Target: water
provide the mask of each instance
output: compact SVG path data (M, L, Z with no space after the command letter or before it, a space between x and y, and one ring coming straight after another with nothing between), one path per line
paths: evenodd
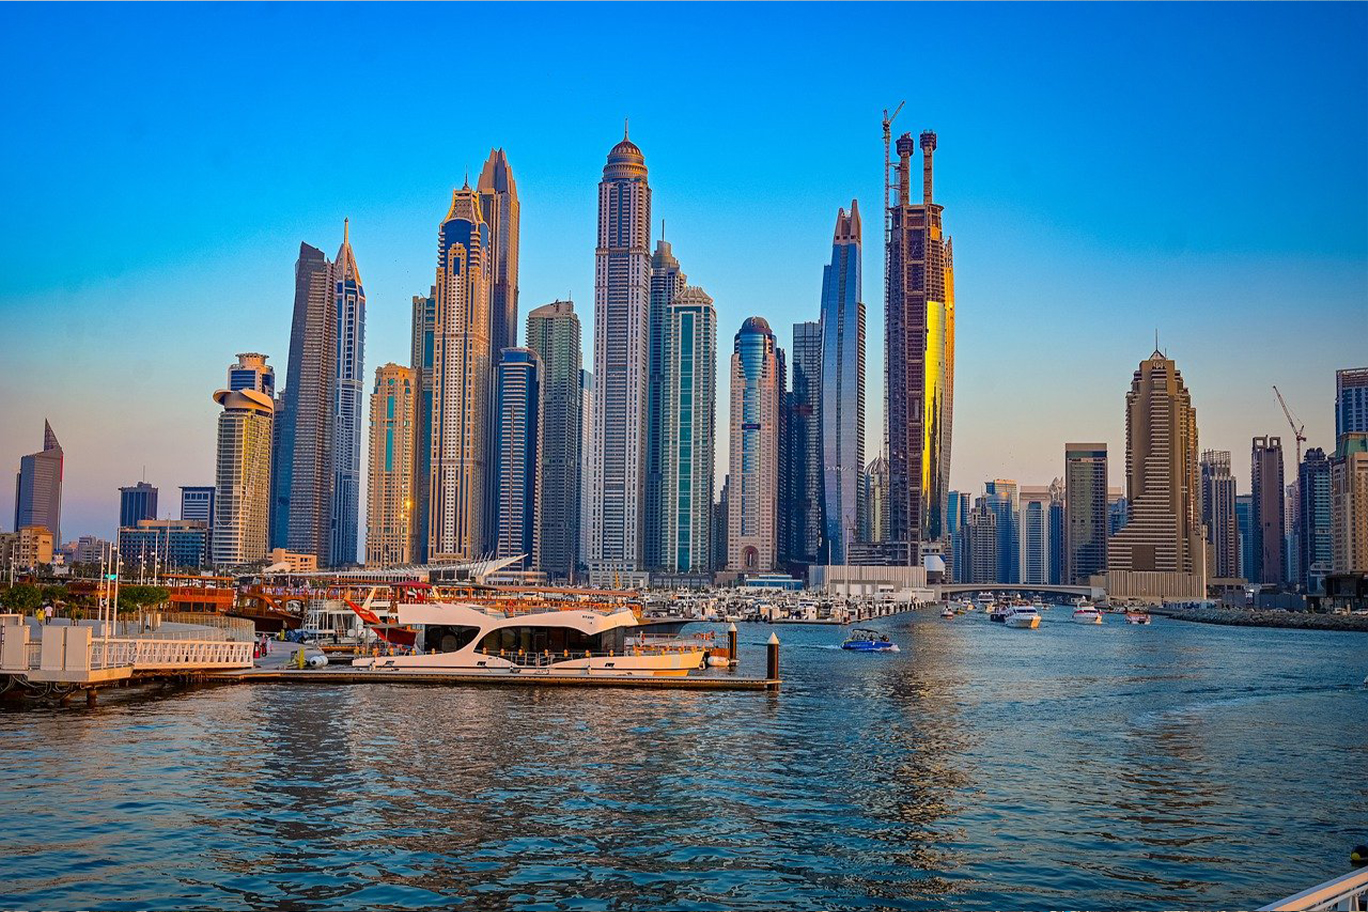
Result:
M1149 627L1072 625L1057 607L1037 631L1007 630L977 613L947 622L927 612L876 623L903 646L896 656L839 652L840 628L742 626L743 674L763 672L763 642L776 628L784 642L781 693L264 685L204 689L77 708L0 713L0 907L170 909L192 907L324 909L438 906L462 898L479 908L1109 908L1254 907L1345 871L1350 846L1368 840L1368 637L1351 634L1216 627L1159 620Z

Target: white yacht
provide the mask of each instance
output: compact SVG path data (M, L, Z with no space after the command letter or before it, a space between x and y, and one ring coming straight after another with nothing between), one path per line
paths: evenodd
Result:
M646 646L628 642L629 633L640 624L630 608L609 614L586 610L562 610L512 614L463 603L418 602L398 605L398 622L417 629L414 655L360 658L353 661L353 667L365 669L457 674L531 674L605 677L624 676L662 676L681 677L702 666L706 652L694 644Z
M1103 624L1103 617L1096 607L1088 605L1076 608L1072 614L1072 622L1082 624Z
M1025 604L1011 605L1006 611L1004 622L1008 627L1033 629L1037 628L1041 621L1041 615L1034 607Z

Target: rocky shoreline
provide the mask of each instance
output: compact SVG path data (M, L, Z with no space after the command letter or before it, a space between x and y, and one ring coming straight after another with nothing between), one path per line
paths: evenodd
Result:
M1339 615L1289 611L1218 608L1189 608L1173 606L1151 608L1152 613L1180 620L1218 625L1297 629L1368 633L1368 616Z

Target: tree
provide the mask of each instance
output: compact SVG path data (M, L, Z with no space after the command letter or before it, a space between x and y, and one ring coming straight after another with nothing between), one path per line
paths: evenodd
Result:
M43 602L43 592L38 586L24 583L0 591L0 602L8 611L24 614L29 614L39 607Z

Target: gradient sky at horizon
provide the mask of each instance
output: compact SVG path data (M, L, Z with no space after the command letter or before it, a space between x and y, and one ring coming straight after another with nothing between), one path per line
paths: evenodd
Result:
M1061 472L1065 441L1107 441L1116 485L1124 468L1124 392L1158 335L1193 390L1203 448L1229 449L1245 491L1251 435L1291 435L1269 387L1276 382L1305 423L1310 446L1331 447L1334 369L1368 364L1368 5L1231 4L619 5L5 5L0 14L8 50L0 61L8 142L0 145L6 216L0 223L0 469L40 447L45 416L66 448L63 538L114 532L118 486L145 477L162 489L161 514L178 516L178 485L212 483L216 389L236 351L268 352L284 386L295 260L301 239L335 254L346 216L368 297L366 368L407 359L411 297L432 285L436 227L467 170L473 182L491 146L506 148L522 204L521 319L532 307L572 294L584 324L585 366L591 365L596 183L625 116L647 159L658 235L660 219L686 274L717 301L722 356L746 315L765 315L789 348L792 322L815 318L837 209L859 198L865 229L863 296L868 309L868 457L882 440L881 111L907 99L894 131L937 130L936 193L955 243L958 332L953 487L979 492L985 477L1042 485ZM12 521L13 487L0 483L0 528ZM719 475L726 458L725 410L719 414Z

